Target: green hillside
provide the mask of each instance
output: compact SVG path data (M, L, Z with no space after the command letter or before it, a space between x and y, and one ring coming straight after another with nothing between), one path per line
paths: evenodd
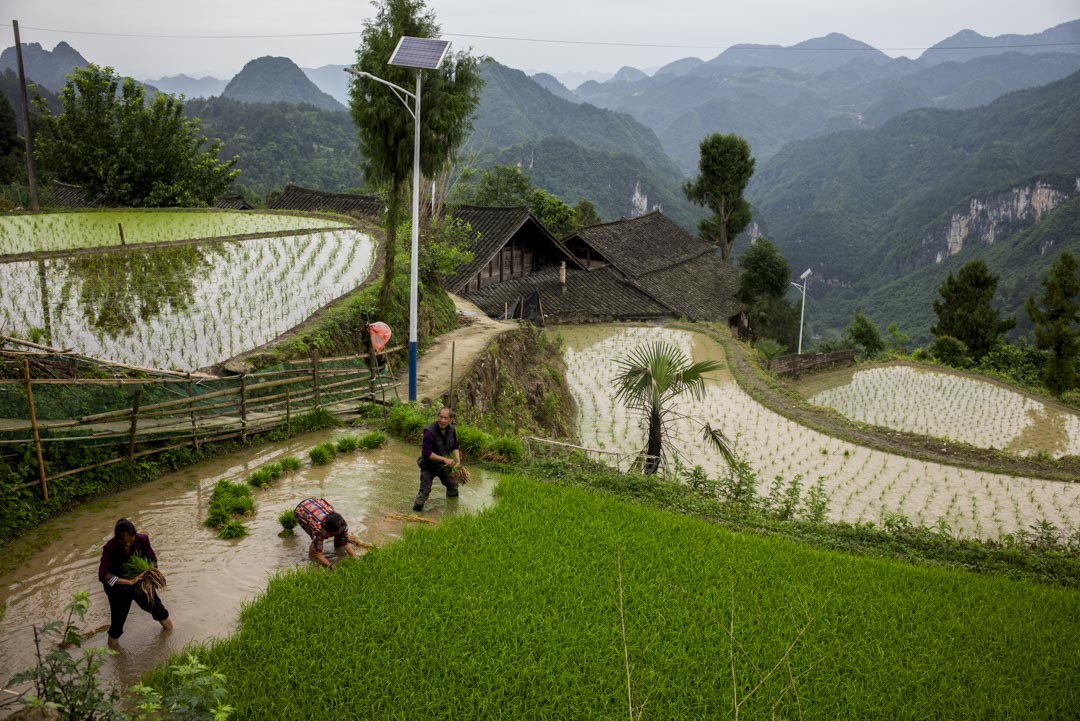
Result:
M321 91L294 62L287 58L265 56L251 61L229 82L220 94L224 98L252 103L263 103L282 102L298 104L309 104L324 110L344 111L345 107L331 96Z
M1037 185L1067 196L1075 196L1080 150L1080 72L1044 87L1009 94L987 107L961 111L922 109L904 114L876 130L843 133L791 144L760 167L747 194L771 230L771 238L796 267L813 267L817 284L811 287L820 308L815 320L827 327L843 327L855 309L868 312L878 323L909 318L914 333L926 334L933 293L948 269L983 255L1001 277L1003 294L1045 271L1053 257L1023 235L1034 219L1017 219L997 227L992 245L980 245L969 238L960 252L943 262L950 219L982 204L1000 202ZM1069 206L1042 216L1042 222L1071 227Z

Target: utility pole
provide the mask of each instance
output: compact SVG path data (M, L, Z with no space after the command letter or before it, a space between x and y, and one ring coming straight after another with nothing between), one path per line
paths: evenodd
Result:
M21 98L24 137L31 210L40 211L35 162L32 136L28 103L28 96L21 45L18 21L13 19L14 36Z

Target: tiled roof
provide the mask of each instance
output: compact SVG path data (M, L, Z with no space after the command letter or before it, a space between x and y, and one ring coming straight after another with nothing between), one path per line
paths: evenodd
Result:
M633 280L639 288L692 321L713 321L724 322L744 311L745 307L736 297L739 281L739 272L733 265L724 261L712 251L702 255L639 277Z
M331 212L377 220L379 219L385 206L384 202L377 196L345 193L333 193L303 188L289 183L280 195L267 203L267 208L298 210L310 212Z
M464 297L492 316L502 315L506 307L534 291L539 291L546 323L564 323L621 320L650 320L675 316L671 310L632 285L615 268L607 267L590 271L568 269L565 290L559 281L559 267L549 267L528 276L486 286L480 290L466 293Z
M692 236L657 210L639 217L579 229L566 236L563 240L565 244L574 238L579 238L627 276L634 278L713 252L712 246Z
M220 209L241 210L249 210L253 209L251 205L246 202L242 196L236 194L232 195L224 195L217 198L215 202L215 207Z
M459 206L448 210L450 216L468 223L475 234L473 242L468 249L473 255L473 260L445 282L445 288L451 292L457 292L487 264L524 227L529 234L538 234L551 245L553 255L566 260L571 267L577 264L546 228L532 217L526 207Z
M90 201L86 196L81 186L61 182L54 180L51 187L52 201L57 206L69 208L93 208L97 205Z

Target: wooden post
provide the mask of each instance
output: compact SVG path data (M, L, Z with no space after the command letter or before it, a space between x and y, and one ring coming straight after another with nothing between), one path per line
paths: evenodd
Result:
M141 399L142 387L138 386L135 391L132 410L131 411L131 422L129 439L128 460L134 460L134 448L136 440L138 416Z
M32 390L32 381L30 376L29 363L27 359L24 359L23 367L29 411L36 451L37 460L41 485L43 494L43 500L48 501L48 490L42 452L42 448L39 431L36 418L36 412Z
M190 416L192 431L192 436L193 448L197 451L199 447L197 435L197 424L194 403L194 395L190 372L187 373L188 380L187 387L188 394L190 401L189 410L190 408Z
M28 104L28 98L18 21L13 19L14 39L19 80L23 122L23 131L24 137L31 210L40 211L40 204L38 192L36 170Z
M286 433L287 437L291 435L291 397L290 388L286 386L285 392L286 414L285 419Z
M120 242L121 245L125 245L125 238L122 223L118 222L118 227Z
M240 376L240 406L241 428L241 441L247 441L246 433L248 424L247 417L246 379L246 372Z
M319 354L317 349L312 351L312 373L315 410L320 410L319 371Z

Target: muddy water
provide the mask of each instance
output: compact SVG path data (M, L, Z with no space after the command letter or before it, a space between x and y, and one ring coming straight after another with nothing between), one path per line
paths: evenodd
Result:
M326 497L346 519L353 534L363 541L381 546L402 536L405 526L425 525L390 518L392 512L409 514L418 485L417 448L393 441L383 449L337 456L328 466L311 467L306 450L343 431L326 431L231 456L180 471L57 518L6 548L0 565L0 605L7 606L0 622L0 685L33 662L32 624L60 618L74 591L89 590L91 602L84 629L109 623L108 604L96 575L101 551L119 517L131 518L139 530L149 534L169 585L162 597L174 620L175 631L168 633L134 605L121 640L122 652L105 660L105 677L128 684L190 642L227 635L234 629L241 604L259 594L275 571L312 563L307 559L308 537L298 528L283 538L277 518L280 512L308 496ZM303 459L303 469L281 478L266 490L251 489L256 502L256 515L244 519L250 535L236 540L221 540L202 524L213 485L220 479L242 482L258 466L291 453ZM472 467L472 480L455 499L448 499L437 481L423 515L435 520L456 514L479 511L492 503L496 475ZM106 645L104 631L86 642L89 647Z

